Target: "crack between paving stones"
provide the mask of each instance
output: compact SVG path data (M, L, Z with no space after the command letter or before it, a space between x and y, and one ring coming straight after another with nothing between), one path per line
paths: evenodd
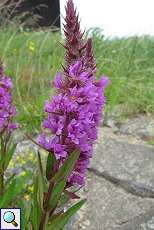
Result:
M136 196L138 196L144 198L154 198L154 187L139 183L135 182L131 180L126 180L117 178L113 176L107 172L105 171L101 172L96 169L92 167L91 166L88 170L94 174L95 175L99 177L103 178L108 181L117 186L120 187L128 193L130 193Z
M117 230L121 230L119 229L123 230L125 229L126 230L130 230L130 229L134 230L141 229L138 227L142 226L140 225L145 223L153 217L154 209L154 208L150 208L147 212L143 213L141 213L138 215L129 220L124 222L125 221L121 222L115 224L119 225L115 228L113 229Z
M116 225L120 226L125 225L143 216L145 214L142 213L138 215L133 217L134 218L130 218L130 219L119 222L116 222Z

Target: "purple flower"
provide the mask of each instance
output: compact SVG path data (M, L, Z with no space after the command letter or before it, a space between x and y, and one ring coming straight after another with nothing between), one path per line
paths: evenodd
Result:
M11 90L13 86L12 82L10 78L4 75L2 65L0 68L0 133L6 132L7 133L12 133L16 128L17 130L18 124L14 123L13 120L13 119L16 114L16 109L13 105L12 103L12 99Z
M59 73L58 73L55 78L54 85L53 83L54 87L56 87L58 89L62 89L63 87L63 79L61 74Z
M83 37L84 33L81 32L80 27L79 17L77 12L74 6L74 4L72 0L68 0L66 6L66 13L64 29L64 33L66 38L65 40L65 44L64 46L66 50L65 60L65 64L64 71L67 76L70 65L72 65L77 61L79 60L82 61L85 55L84 55L86 47L86 45L84 41L83 42Z
M80 156L73 171L68 180L68 186L71 186L75 184L82 185L84 184L86 172L89 164L89 161L92 156L94 143L97 138L97 134L98 128L102 119L102 114L105 103L104 91L109 82L107 77L102 77L97 81L95 76L96 70L96 65L92 47L92 40L90 39L85 43L83 39L83 34L80 29L80 24L78 15L72 0L68 0L66 6L66 13L64 29L65 38L65 44L64 46L66 50L64 67L63 65L64 74L57 74L53 86L57 89L58 95L53 96L51 100L45 103L45 112L47 113L47 117L42 124L43 128L43 132L39 138L39 143L48 151L55 154L55 156L59 162L59 166L61 166L71 153L76 149L80 149Z
M97 130L101 120L102 116L102 110L104 107L105 101L104 94L104 90L107 85L109 81L106 77L102 77L98 82L94 76L89 79L89 73L83 70L83 66L82 62L78 61L72 66L70 66L68 79L69 77L73 84L68 86L66 91L63 91L61 81L62 83L63 76L61 75L56 76L56 81L60 82L54 86L59 90L59 95L53 96L52 100L45 103L45 110L49 116L43 121L43 128L49 132L47 134L44 130L44 133L40 135L39 142L43 147L49 151L53 152L58 160L60 160L62 164L66 158L69 156L74 149L78 148L80 151L80 156L78 161L72 174L69 178L68 183L70 185L76 184L83 185L84 183L85 176L89 162L89 160L92 156L93 145L97 137ZM77 79L78 80L85 84L78 85Z

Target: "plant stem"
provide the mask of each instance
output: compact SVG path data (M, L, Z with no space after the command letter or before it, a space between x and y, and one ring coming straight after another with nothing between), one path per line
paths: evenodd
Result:
M40 226L39 225L39 230L45 230L45 226L47 214L46 210L42 213L41 217Z
M4 172L0 172L0 198L3 194L4 190Z
M40 230L45 230L45 227L47 219L47 215L49 211L48 207L49 205L49 203L52 193L55 183L51 180L49 185L48 192L47 192L43 207L45 209L42 211L40 224L39 229Z

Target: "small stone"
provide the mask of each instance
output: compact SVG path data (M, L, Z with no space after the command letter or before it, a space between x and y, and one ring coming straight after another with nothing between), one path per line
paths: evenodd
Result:
M152 219L143 224L141 224L141 229L146 230L154 230L154 217L152 217Z
M115 126L115 121L112 119L107 119L106 124L106 126L110 128L114 128Z
M143 139L147 141L149 141L154 140L154 119L150 116L138 116L138 117L131 119L130 119L122 125L121 126L119 130L120 133L127 135L130 134L128 135L138 136Z
M13 142L16 143L22 142L22 141L26 139L26 137L25 137L23 132L22 132L17 129L17 131L16 129L13 133Z
M83 224L85 224L83 225L87 227L90 226L90 221L89 220L85 220Z

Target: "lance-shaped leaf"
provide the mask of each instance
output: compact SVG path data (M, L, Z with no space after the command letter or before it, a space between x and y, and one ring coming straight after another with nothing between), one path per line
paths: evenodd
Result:
M60 168L58 171L51 180L55 183L49 203L50 204L50 208L55 208L57 205L65 188L67 181L68 178L71 173L72 172L79 157L80 153L78 150L76 150L72 152L69 157Z
M62 177L64 180L68 180L67 179L70 175L73 170L78 159L80 154L80 151L78 150L74 150L70 155L69 157L60 168L57 173L56 173L52 179L53 181L57 182L61 181Z
M25 203L22 199L18 199L17 204L16 202L17 208L18 206L21 210L21 220L22 218L21 225L21 229L27 230L31 229L30 227L31 223L30 225L31 210L31 204L27 203Z
M68 222L73 215L82 207L85 202L85 200L82 200L70 208L64 213L60 215L59 215L51 221L50 225L48 226L47 230L59 230L63 229L63 228Z
M57 205L63 192L66 185L66 180L61 180L63 181L58 182L55 186L52 193L51 198L49 202L49 204L50 208L54 209Z
M54 154L53 153L49 153L47 158L46 169L46 176L47 180L50 180L52 176L54 173L54 168L56 164L56 159Z
M35 178L34 183L34 187L33 200L31 210L31 220L33 225L33 229L36 230L40 229L39 228L39 224L41 213L41 209L39 205L37 197L38 195L37 196L38 192L38 178L39 177Z
M12 181L7 188L7 190L3 195L1 199L0 197L0 207L3 208L4 208L10 204L13 200L17 198L17 197L25 188L25 182L23 176L21 177L17 177L17 178L12 180Z
M45 193L47 189L47 185L43 174L43 168L41 160L41 157L39 151L38 152L38 156L37 154L38 158L38 181L37 196L39 205L42 210L43 210L43 205L44 193Z
M7 155L6 153L4 160L5 158L4 165L4 172L6 170L10 162L10 160L11 160L16 148L17 144L13 144L9 149L7 152Z
M58 206L59 207L63 206L69 202L69 200L74 199L80 199L80 197L79 196L74 193L76 192L72 192L65 190L64 191L59 201Z

